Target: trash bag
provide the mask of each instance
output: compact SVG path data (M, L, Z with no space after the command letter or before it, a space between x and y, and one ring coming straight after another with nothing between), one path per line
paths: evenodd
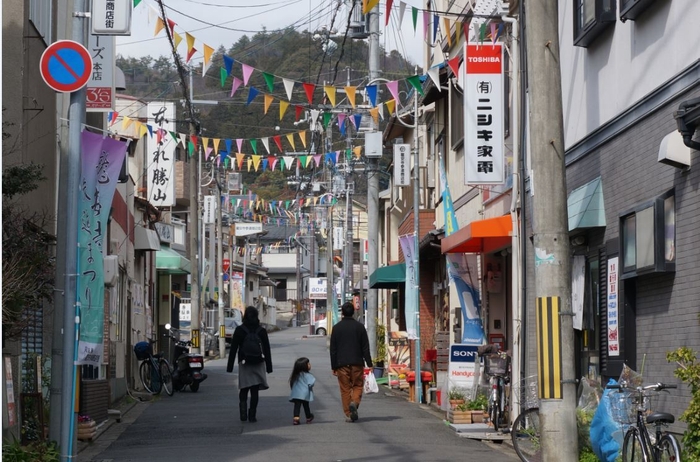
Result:
M600 461L605 462L615 462L621 449L622 437L622 425L613 419L613 412L610 397L618 393L616 390L606 389L603 392L602 398L595 412L592 420L590 424L590 441L593 451ZM618 382L611 378L607 385L616 385Z

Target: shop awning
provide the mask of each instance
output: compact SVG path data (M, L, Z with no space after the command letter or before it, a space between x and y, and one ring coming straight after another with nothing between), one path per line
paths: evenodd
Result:
M511 245L512 223L510 215L506 215L500 217L474 221L450 235L442 239L441 244L442 253L489 253Z
M389 289L398 288L400 284L405 282L406 267L404 262L399 264L391 265L379 268L372 273L369 278L369 287L375 289Z
M604 227L606 226L605 212L601 178L599 177L590 182L572 191L569 195L567 200L568 218L568 228L569 232L579 229L585 228Z
M191 264L189 260L171 248L165 246L161 246L161 249L156 252L156 269L162 272L166 272L170 274L189 274L191 271Z

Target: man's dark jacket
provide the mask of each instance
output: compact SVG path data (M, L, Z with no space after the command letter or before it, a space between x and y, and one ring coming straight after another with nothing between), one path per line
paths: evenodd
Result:
M351 317L343 317L342 320L333 326L331 335L330 348L331 365L333 370L346 366L352 365L361 366L366 363L368 367L372 367L372 362L370 353L368 335L365 326Z

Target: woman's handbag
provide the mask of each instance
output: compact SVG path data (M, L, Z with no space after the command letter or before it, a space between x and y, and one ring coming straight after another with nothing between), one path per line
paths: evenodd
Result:
M373 372L371 371L364 377L364 392L367 394L378 393L379 389Z

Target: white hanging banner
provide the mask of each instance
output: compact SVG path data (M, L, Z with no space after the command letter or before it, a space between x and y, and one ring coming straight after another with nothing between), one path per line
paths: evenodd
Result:
M620 356L619 341L619 327L618 323L619 315L618 284L618 257L608 259L607 265L607 342L608 356Z
M465 185L502 184L505 179L503 110L503 53L501 43L481 44L467 43L465 47L465 78L461 81L465 82L464 106L465 134L464 140L465 164Z
M573 320L573 328L579 330L579 331L583 329L583 315L584 303L585 281L585 277L586 257L582 255L577 255L573 257L572 272L572 312L574 313Z
M410 144L394 144L394 178L395 186L410 186Z
M208 195L204 197L204 209L203 224L214 224L216 219L217 207L216 196Z
M175 110L173 102L154 101L148 104L147 109L148 123L152 125L154 136L146 136L147 150L148 176L148 186L149 202L156 207L169 207L175 205L175 149L177 144L169 134L171 131L175 130ZM186 148L186 142L182 146ZM157 131L161 135L156 135Z

